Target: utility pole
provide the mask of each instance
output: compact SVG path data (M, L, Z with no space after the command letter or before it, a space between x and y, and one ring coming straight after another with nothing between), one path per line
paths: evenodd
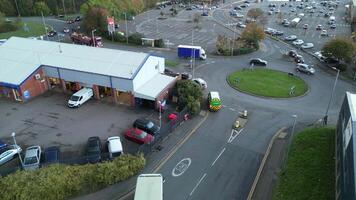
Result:
M338 79L340 71L340 70L334 67L332 68L335 70L337 70L337 73L334 83L331 94L327 107L326 112L324 118L324 125L327 125L328 119L328 113L332 99L333 99L334 93Z
M44 17L43 12L41 12L42 18L42 20L44 27L47 39L48 41L48 35L47 28Z
M92 29L92 34L93 46L96 47L96 43L94 35L94 33L96 30L95 28L93 31Z

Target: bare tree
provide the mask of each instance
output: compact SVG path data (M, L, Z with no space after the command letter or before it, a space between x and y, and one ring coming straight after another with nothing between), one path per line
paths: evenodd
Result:
M263 10L262 10L259 8L254 8L250 9L247 13L247 16L255 20L256 20L262 16L263 16L264 13Z
M196 25L196 28L200 27L199 26L199 24L201 20L201 15L199 13L195 13L193 16L193 21Z

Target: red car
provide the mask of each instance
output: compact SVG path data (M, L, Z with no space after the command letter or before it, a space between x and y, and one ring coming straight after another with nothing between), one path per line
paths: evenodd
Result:
M142 144L151 144L149 143L153 142L154 138L153 136L145 132L144 131L137 128L130 128L124 131L124 133L125 138L126 138L137 143Z

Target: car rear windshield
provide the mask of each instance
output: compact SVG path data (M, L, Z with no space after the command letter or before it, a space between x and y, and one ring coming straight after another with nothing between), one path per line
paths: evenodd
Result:
M37 161L37 157L27 157L26 159L25 157L24 164L27 165L33 164L37 163L38 159Z
M71 101L78 101L80 97L79 96L75 96L73 94L70 98Z

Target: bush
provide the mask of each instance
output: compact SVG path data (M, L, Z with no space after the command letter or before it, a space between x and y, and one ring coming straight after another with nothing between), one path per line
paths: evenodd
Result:
M15 173L5 177L0 180L0 200L10 200L17 199L26 200L39 199L46 200L44 199L55 200L66 199L85 192L86 193L91 192L112 184L125 180L139 172L145 166L145 160L142 154L136 156L128 155L123 155L110 162L106 162L95 164L89 164L78 166L77 165L73 166L56 164L33 171L18 171Z
M342 72L347 70L347 65L345 64L337 64L339 65L334 66Z
M179 109L183 109L184 107L188 107L189 111L192 115L197 114L200 110L200 101L202 100L202 96L203 96L202 92L198 85L193 82L189 80L180 80L179 82L178 80L176 87L178 99L178 105Z
M17 30L17 26L15 24L11 23L2 23L4 24L0 24L0 33L11 32L11 31L15 31Z
M105 36L108 40L112 40L113 38L113 41L118 42L122 42L120 43L126 42L126 37L123 35L117 32L115 32L114 31L113 36L108 33L110 32L106 32Z
M233 53L234 57L236 55L241 55L251 53L255 51L257 49L252 48L242 47L241 48L235 49L234 48ZM218 49L218 54L220 55L227 56L231 56L231 50L229 49Z
M133 44L140 45L142 44L142 42L141 38L144 38L144 35L139 33L134 33L128 37L128 42Z
M154 46L159 48L163 48L165 45L164 40L162 39L157 39L159 40L154 40Z

